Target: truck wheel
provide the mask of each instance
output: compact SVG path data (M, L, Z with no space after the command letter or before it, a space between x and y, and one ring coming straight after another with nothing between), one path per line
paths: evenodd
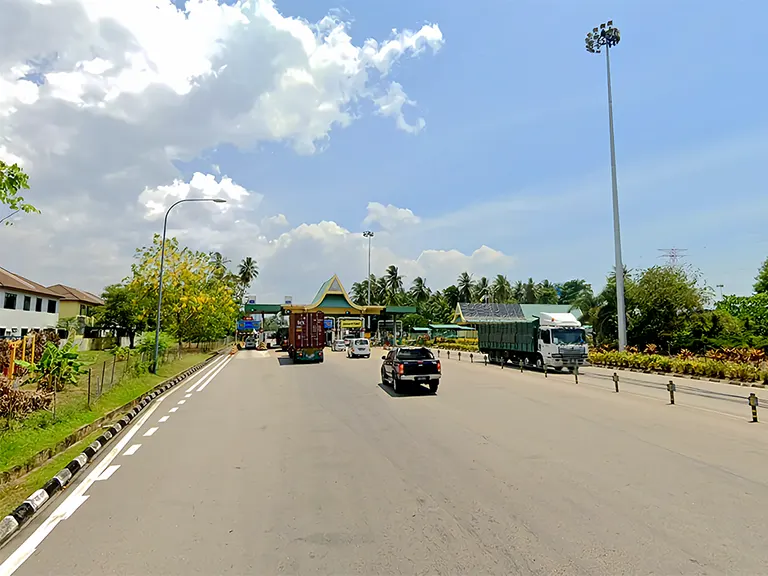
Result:
M387 382L385 372L382 368L381 373L381 379L382 385L385 385Z
M393 391L397 394L401 394L404 392L404 388L402 383L400 383L398 378L394 376L393 375L392 383L393 387Z
M439 382L430 382L429 385L430 392L433 394L436 394L439 386Z
M541 355L537 355L535 365L538 370L542 370L544 369L544 365L543 358Z

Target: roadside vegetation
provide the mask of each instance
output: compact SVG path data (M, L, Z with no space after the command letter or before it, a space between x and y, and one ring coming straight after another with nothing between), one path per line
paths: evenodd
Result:
M159 337L158 374L151 374L155 343L154 325L158 299L158 286L161 240L156 234L151 245L138 249L130 274L123 282L106 287L102 295L106 305L98 310L95 321L97 327L111 332L116 336L98 339L101 350L79 351L75 338L76 328L65 330L69 337L63 341L55 330L27 334L23 340L0 340L0 474L27 463L40 452L50 450L50 456L67 448L63 443L76 430L101 418L112 411L140 397L160 382L205 359L214 350L224 346L236 320L245 291L258 274L256 261L245 258L234 273L228 269L229 260L219 253L196 252L182 246L174 239L167 240L165 250L163 301L161 315L163 330ZM119 346L118 335L128 337L128 346ZM18 194L11 196L7 193L4 199L14 198L18 203Z
M414 278L409 289L405 289L405 279L395 266L390 266L382 277L373 276L353 285L351 295L356 304L366 304L370 282L372 303L379 305L408 305L416 307L417 313L403 317L403 330L410 332L412 328L451 322L457 302L565 304L582 311L581 321L592 328L591 362L598 365L631 367L639 369L694 375L751 382L768 380L768 366L764 357L768 350L768 259L760 265L751 296L726 295L718 297L699 272L689 267L667 265L638 270L625 270L625 291L628 331L628 349L620 353L616 349L617 319L614 272L607 277L605 287L597 293L585 280L575 279L555 284L548 280L511 283L505 275L498 275L491 280L485 277L477 279L467 272L462 273L454 284L439 290L432 290L421 277ZM410 342L468 352L477 352L477 340L459 338L430 340L420 336Z

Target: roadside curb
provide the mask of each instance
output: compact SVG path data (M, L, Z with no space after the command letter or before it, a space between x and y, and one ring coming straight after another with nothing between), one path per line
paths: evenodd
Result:
M227 348L212 355L202 362L157 385L140 399L134 400L118 410L119 411L132 404L137 404L70 462L39 489L33 493L21 504L8 515L0 521L0 548L45 505L54 495L63 490L80 471L84 469L121 430L125 428L157 397L161 395L203 368L216 358L227 353Z

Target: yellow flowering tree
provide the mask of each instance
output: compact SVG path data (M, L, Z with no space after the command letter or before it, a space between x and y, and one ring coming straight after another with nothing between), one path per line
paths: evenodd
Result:
M235 298L236 285L231 274L221 274L207 254L180 247L176 238L166 239L165 249L161 321L163 330L174 334L178 342L192 342L209 341L224 336L233 330L237 318L238 308ZM158 298L158 284L162 239L156 233L151 246L137 249L130 279L128 283L139 318L146 321L150 326L154 325Z

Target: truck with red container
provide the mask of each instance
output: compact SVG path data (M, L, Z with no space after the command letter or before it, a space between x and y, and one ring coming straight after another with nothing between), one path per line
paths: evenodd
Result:
M324 313L320 312L290 313L288 341L288 352L291 359L295 362L322 362L325 343Z

